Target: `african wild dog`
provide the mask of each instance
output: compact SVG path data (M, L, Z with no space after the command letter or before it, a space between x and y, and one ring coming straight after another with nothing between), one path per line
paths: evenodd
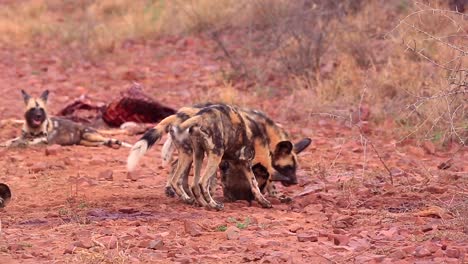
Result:
M130 145L115 139L104 137L95 130L78 123L73 122L69 120L55 117L49 117L46 106L49 92L48 90L44 91L39 98L33 98L23 90L21 90L26 107L25 114L25 122L22 129L22 136L9 140L0 145L8 147L15 146L25 146L38 144L42 143L47 144L72 145L77 144L88 146L97 146L104 145L117 148L121 146L131 147Z
M9 188L6 184L2 183L0 183L0 208L4 208L11 198L11 192ZM2 227L1 222L1 218L0 220L0 234L1 232Z
M170 132L173 142L177 149L179 154L177 166L172 179L172 186L178 195L186 202L193 202L192 198L185 193L182 185L184 174L194 161L194 178L191 188L197 202L202 205L219 210L223 208L223 204L215 201L211 195L209 186L213 176L215 175L222 160L235 160L249 184L256 201L265 208L270 208L271 204L262 194L252 170L252 161L256 160L263 165L272 173L270 155L264 151L268 149L267 141L263 134L254 134L252 128L256 124L247 119L245 114L233 106L223 105L211 105L201 109L197 114L178 125L172 126ZM207 163L202 176L200 173L205 154L207 158Z
M221 185L222 185L224 201L233 202L239 200L245 200L249 202L249 205L251 205L251 201L255 199L252 193L248 184L248 181L242 178L243 170L243 166L235 161L229 160L223 160L220 165L221 177ZM252 165L252 170L256 178L260 190L263 194L265 190L270 177L270 176L266 168L259 164Z
M0 183L0 208L1 208L5 207L7 203L8 203L11 198L11 193L10 189L6 184L2 183Z
M278 197L283 203L292 200L282 194L278 194L272 181L280 181L285 186L297 184L297 179L296 172L298 165L297 155L309 146L311 142L310 138L305 138L293 145L289 139L288 133L280 126L263 113L257 110L241 109L242 112L246 113L246 117L252 121L251 124L256 124L250 129L256 134L261 134L265 135L268 142L270 151L272 164L274 171L267 182L266 188L262 189L262 193L265 189L271 197ZM227 190L232 186L236 186L235 189L239 191L242 190L241 186L248 186L248 182L245 181L243 177L235 174L240 172L235 168L227 170L221 168L221 172L225 174L222 180L232 176L236 179L223 184L227 187L223 190ZM170 162L172 158L173 148L172 140L169 136L162 149L162 154L164 163ZM253 195L248 188L243 188L243 194L237 194L241 197L248 197ZM259 169L253 171L259 181L264 176ZM166 186L166 194L170 194L172 189L169 180ZM256 152L256 158L261 157ZM238 198L240 200L246 200L248 199ZM259 164L254 161L253 165ZM237 164L231 164L232 167ZM233 182L240 181L236 184Z

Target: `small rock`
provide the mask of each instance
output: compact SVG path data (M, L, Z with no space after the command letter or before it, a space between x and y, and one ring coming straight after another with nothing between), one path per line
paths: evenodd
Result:
M95 157L92 157L89 162L89 165L105 165L106 163L106 161L104 159Z
M88 249L94 246L93 241L92 243L91 239L87 238L88 239L81 239L73 243L73 246L80 248L83 248Z
M412 254L416 257L424 257L431 256L432 254L426 247L420 246L416 248L414 253Z
M61 150L62 148L63 147L57 144L53 144L55 145L47 146L45 150L45 155L48 156L57 155Z
M308 214L316 214L320 213L323 209L323 205L321 204L309 204L304 208L304 212Z
M303 230L304 229L302 225L295 223L297 224L293 224L289 227L289 231L295 233L300 230Z
M318 240L318 236L313 234L305 233L300 233L296 235L299 242L317 242Z
M132 181L137 181L139 177L138 176L136 172L127 172L127 179L131 180Z
M348 236L344 235L337 234L333 234L331 235L330 235L333 240L333 243L338 246L338 245L343 246L347 245L349 243L350 239Z
M401 259L405 258L407 254L402 250L400 249L398 249L396 250L391 253L390 253L388 257L392 258L393 259Z
M144 240L140 240L137 245L140 248L149 248L149 246L151 242L151 240L149 239L142 239Z
M113 171L111 170L105 170L101 172L100 172L98 176L98 179L110 181L113 181Z
M99 239L97 240L108 249L115 249L117 247L118 241L116 237L114 236L106 236Z
M36 173L47 170L48 166L48 164L44 162L38 162L34 164L30 167L30 171L34 173Z
M163 241L159 239L155 240L153 240L150 242L148 247L149 249L158 250L162 249L164 245Z
M422 230L424 232L428 232L433 230L433 227L429 225L427 225L423 227Z
M70 245L65 249L64 254L72 254L76 253L76 251L77 247L73 245Z
M225 231L227 239L230 240L235 240L239 239L240 235L240 229L234 226L229 226L231 227L228 227L226 231Z
M195 237L203 235L202 234L200 227L195 223L187 220L185 221L184 222L184 228L185 232L191 236Z
M459 258L460 256L460 250L455 248L450 248L452 249L448 249L445 251L448 258Z
M25 252L21 254L21 258L24 259L29 259L34 258L34 256L28 253Z
M148 228L145 226L139 226L136 230L137 233L141 236L146 236L148 233Z

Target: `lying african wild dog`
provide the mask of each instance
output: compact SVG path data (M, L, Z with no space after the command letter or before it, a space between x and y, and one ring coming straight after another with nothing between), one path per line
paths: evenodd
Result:
M88 146L96 146L105 145L111 147L117 148L121 146L132 147L128 144L115 139L104 137L95 130L78 123L69 120L56 117L49 117L46 106L49 92L48 90L44 91L39 98L33 98L23 90L21 90L26 108L24 116L25 120L22 130L22 136L7 141L0 145L7 147L16 146L22 146L33 145L42 143L47 144L72 145L78 144Z
M286 186L297 183L296 175L297 161L297 154L303 150L310 144L311 140L308 138L303 139L293 146L286 131L279 126L264 114L258 111L246 109L237 109L249 117L247 118L255 123L256 133L266 135L270 150L262 151L267 159L271 157L269 152L272 152L272 164L275 169L285 174L283 175L276 172L272 174L267 183L268 187L266 188L271 196L276 196L275 186L270 181L280 181ZM206 104L192 107L185 107L179 110L177 114L171 116L161 121L158 125L146 132L144 136L134 145L128 159L128 170L131 171L135 168L138 162L150 147L160 139L162 135L168 131L170 127L179 124L198 113L204 106L209 106L214 104ZM171 138L168 138L163 147L163 160L167 163L172 158L173 146ZM166 194L169 196L174 196L173 190L171 186L172 173L170 172L166 186ZM190 167L185 171L184 183L187 184L186 180ZM257 151L255 157L260 160L263 156ZM233 175L240 181L245 181L238 175ZM248 188L244 191L252 194Z
M263 113L257 110L241 109L241 111L245 112L248 118L252 119L256 125L252 127L256 134L261 134L266 135L269 145L272 163L275 172L271 177L265 167L262 166L253 171L258 181L262 181L262 178L269 177L267 182L265 188L261 188L262 194L266 189L271 197L278 197L283 203L292 200L282 194L278 194L272 181L280 181L285 187L297 183L297 178L296 173L298 165L297 155L309 146L311 142L310 138L305 138L293 145L290 141L288 133L280 126ZM240 170L234 167L240 166L234 162L225 163L225 167L221 167L223 190L229 192L224 198L229 201L236 197L237 200L250 200L246 197L252 197L248 183L242 176L239 176ZM172 159L173 147L172 140L169 136L162 149L162 154L164 163L168 163ZM169 179L166 185L166 194L171 195L172 188ZM261 165L254 161L253 165ZM235 179L229 180L232 176ZM235 189L237 194L233 194ZM188 177L188 170L186 177Z

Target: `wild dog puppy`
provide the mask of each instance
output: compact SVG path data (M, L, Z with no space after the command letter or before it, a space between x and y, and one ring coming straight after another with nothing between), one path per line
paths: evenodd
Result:
M2 183L0 183L0 208L1 208L5 207L7 203L8 203L11 198L11 193L10 189L6 184Z
M44 91L39 98L33 98L23 90L21 90L26 108L25 113L25 122L23 126L21 136L5 142L1 145L6 147L17 146L23 146L39 144L41 143L46 144L73 145L78 144L88 146L98 146L103 145L115 148L122 146L130 147L130 145L115 139L105 137L98 133L98 131L78 123L73 122L69 120L48 116L46 105L49 93L49 90Z
M221 173L221 183L223 191L223 196L225 201L229 202L233 202L239 200L244 200L248 201L250 206L254 197L251 191L247 181L242 178L243 169L241 164L240 166L236 161L228 160L223 160L219 166ZM259 164L257 164L252 167L252 170L258 183L260 190L263 194L265 190L270 177L270 176L266 168Z
M192 198L187 195L182 187L184 173L191 165L194 160L194 180L192 186L193 193L200 204L219 210L223 208L223 204L215 201L211 195L209 185L212 178L216 173L222 160L235 160L247 181L256 200L264 207L268 208L272 205L262 194L252 170L252 162L257 153L262 160L262 164L268 168L272 167L269 153L261 153L268 148L267 141L262 134L253 134L251 128L256 126L245 115L234 106L221 105L211 105L203 108L194 116L188 119L179 125L172 126L170 132L173 142L179 153L178 163L172 179L172 186L180 197L187 202L191 202ZM207 163L202 175L200 175L202 164L206 154Z

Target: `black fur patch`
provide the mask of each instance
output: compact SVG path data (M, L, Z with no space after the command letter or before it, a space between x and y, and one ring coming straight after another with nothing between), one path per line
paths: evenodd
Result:
M157 130L153 128L151 128L144 134L140 140L143 140L147 142L148 146L148 148L151 148L160 137L159 131L158 133Z

